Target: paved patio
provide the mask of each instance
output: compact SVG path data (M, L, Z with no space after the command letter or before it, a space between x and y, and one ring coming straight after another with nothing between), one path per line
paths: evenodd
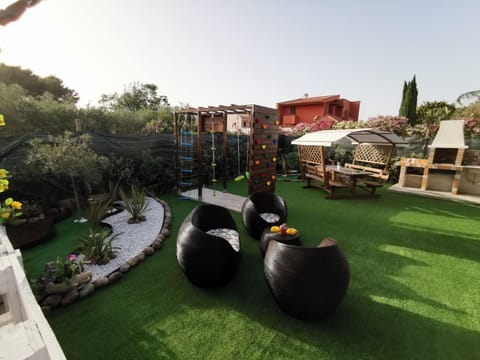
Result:
M470 195L463 195L461 194L453 195L449 192L437 191L426 190L422 190L418 188L406 187L401 187L397 184L390 186L389 190L395 192L412 194L421 196L441 199L455 201L470 203L480 205L480 196Z
M181 193L180 196L205 203L210 204L218 205L237 212L241 212L242 205L246 199L246 197L236 195L224 192L221 190L216 190L214 195L213 190L208 188L202 188L202 197L200 200L198 197L198 190L194 189Z

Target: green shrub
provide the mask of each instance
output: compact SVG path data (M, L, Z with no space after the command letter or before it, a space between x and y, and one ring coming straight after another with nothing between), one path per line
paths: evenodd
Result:
M91 228L89 235L80 238L80 242L78 247L78 251L85 255L86 258L91 261L91 263L100 265L108 263L111 259L115 257L115 252L118 248L113 246L112 242L118 237L118 233L109 237L111 231L107 228L96 228L98 229Z
M120 198L121 196L120 206L129 213L131 217L128 221L128 223L136 223L141 222L146 220L144 214L147 209L146 196L144 190L139 189L136 185L132 185L130 195L128 195L120 188Z
M299 163L298 152L294 151L293 151L286 155L286 163L288 170L299 170Z
M98 229L101 225L101 221L106 215L108 210L111 209L112 202L111 199L105 199L103 200L94 200L90 202L90 208L87 214L87 219L92 229Z

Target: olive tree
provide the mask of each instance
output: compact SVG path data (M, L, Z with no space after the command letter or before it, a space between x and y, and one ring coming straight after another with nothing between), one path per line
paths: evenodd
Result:
M100 181L103 171L108 166L108 160L106 157L97 155L90 147L90 136L86 134L79 136L75 136L70 132L66 131L64 136L50 137L49 142L45 142L35 139L30 142L31 148L28 154L27 160L27 164L37 165L43 173L62 175L69 177L71 186L76 202L77 208L80 209L79 194L79 185L82 180L87 184L92 184Z

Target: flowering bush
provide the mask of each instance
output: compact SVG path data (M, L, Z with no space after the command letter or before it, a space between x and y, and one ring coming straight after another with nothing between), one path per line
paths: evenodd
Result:
M480 120L475 119L471 118L467 118L469 119L465 119L464 133L466 137L476 138L480 138Z
M44 271L42 275L36 279L33 285L34 290L37 295L43 296L45 291L45 286L49 283L57 283L71 284L73 276L82 272L83 272L83 262L81 258L79 258L77 254L70 254L64 259L58 257L54 260L45 264Z
M407 126L405 130L405 132L406 136L411 137L417 137L427 139L432 139L435 135L438 130L439 126L439 123L435 122L436 123L425 123L417 124L413 126Z
M15 201L10 197L4 201L0 205L0 224L11 221L22 214L19 210L21 209L22 205L19 201ZM9 182L7 178L8 176L8 171L0 168L0 194L8 189ZM0 114L0 126L5 126L5 121L3 115Z
M328 130L332 129L332 126L337 122L334 120L322 120L317 118L313 119L315 120L310 129L311 132L315 131Z
M391 116L379 115L375 117L370 117L366 123L366 128L376 128L391 131L399 135L404 134L405 129L407 125L408 119L403 116Z
M365 127L363 125L363 123L355 121L340 121L336 123L335 123L332 128L335 129L352 129Z
M2 205L0 209L0 223L6 223L13 222L15 218L23 214L19 211L22 207L22 203L15 201L10 197L5 200Z
M300 123L296 124L293 130L293 134L296 135L302 135L306 133L310 132L310 124L304 123Z
M44 269L43 273L36 281L37 288L45 285L50 282L57 283L65 283L69 284L71 281L73 276L82 272L83 270L83 261L75 254L70 254L64 259L58 257L53 261L46 263Z

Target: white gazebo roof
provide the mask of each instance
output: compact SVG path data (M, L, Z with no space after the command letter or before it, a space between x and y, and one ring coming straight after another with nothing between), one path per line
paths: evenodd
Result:
M345 138L349 139L351 142L356 144L365 143L381 145L402 145L407 144L407 142L392 132L384 130L367 128L363 128L359 129L324 130L308 133L293 141L292 144L297 145L331 146L335 142Z
M430 147L437 148L452 148L465 149L469 147L465 145L464 130L464 120L442 120L438 131Z

